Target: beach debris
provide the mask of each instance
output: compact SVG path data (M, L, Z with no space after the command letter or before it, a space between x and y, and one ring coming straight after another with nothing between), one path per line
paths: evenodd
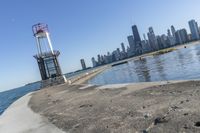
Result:
M185 116L186 116L189 114L187 113L182 114Z
M145 119L149 118L151 115L150 113L145 113L144 116Z
M94 105L90 104L82 104L84 105L80 105L79 108L88 107L92 107Z
M160 123L164 123L168 122L166 119L166 117L162 117L161 119L161 117L157 117L154 121L154 125L156 125Z
M183 128L185 129L189 129L189 127L185 124Z
M200 121L196 122L195 121L195 126L198 127L200 127Z

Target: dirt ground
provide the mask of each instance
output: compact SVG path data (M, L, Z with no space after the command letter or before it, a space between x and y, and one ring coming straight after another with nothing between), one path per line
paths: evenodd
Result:
M61 85L43 89L33 94L31 100L29 101L29 105L33 111L47 117L50 122L54 124L59 128L66 132L75 133L148 133L200 133L200 81L186 81L188 82L174 83L150 83L126 85L122 85L117 88L111 86L105 87L82 85Z

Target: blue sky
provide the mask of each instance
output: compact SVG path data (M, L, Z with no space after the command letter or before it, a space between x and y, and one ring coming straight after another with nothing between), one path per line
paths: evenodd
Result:
M27 83L40 80L40 76L36 60L32 57L36 52L36 45L31 28L33 24L40 22L47 23L50 29L51 37L54 49L60 50L61 54L59 60L64 73L76 70L81 68L80 63L80 59L85 58L87 66L91 66L91 57L95 56L100 53L103 54L113 50L120 46L120 42L124 42L126 46L128 43L126 38L131 32L131 25L136 24L141 35L147 32L149 26L153 26L155 34L159 34L166 33L167 28L173 24L176 29L184 27L189 31L188 26L188 20L195 18L194 19L200 22L200 7L199 9L200 1L198 0L41 0L1 0L0 7L0 44L1 48L0 55L0 74L0 91L10 89L21 86Z

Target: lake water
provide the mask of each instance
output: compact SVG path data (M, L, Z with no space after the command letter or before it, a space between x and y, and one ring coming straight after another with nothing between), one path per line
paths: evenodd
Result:
M200 44L198 45L188 45L187 48L178 49L178 50L172 52L157 56L151 56L141 59L143 60L138 60L134 59L125 64L113 67L107 70L88 81L91 84L103 85L110 84L128 83L157 81L176 80L199 79L200 79Z
M31 84L21 87L11 90L6 91L4 92L0 92L0 116L4 111L5 109L9 107L12 103L21 97L25 95L30 92L36 91L36 90L40 89L40 83L34 83L32 84Z

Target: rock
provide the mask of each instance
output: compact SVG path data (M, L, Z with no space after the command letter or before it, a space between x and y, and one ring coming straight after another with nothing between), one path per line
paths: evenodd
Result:
M157 117L154 121L154 125L156 125L160 123L164 123L167 122L167 121L164 116L163 118Z
M200 127L200 121L196 122L195 121L195 126L198 127Z

